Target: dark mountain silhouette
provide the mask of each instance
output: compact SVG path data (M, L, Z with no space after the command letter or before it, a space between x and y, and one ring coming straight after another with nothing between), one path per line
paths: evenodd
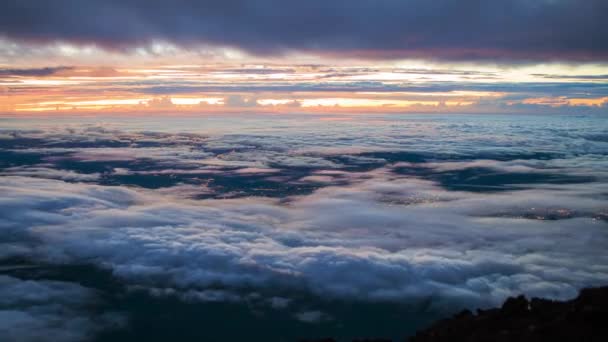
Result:
M470 310L465 310L450 318L437 322L427 329L410 338L408 342L479 341L512 341L529 342L552 341L608 341L608 285L607 287L583 289L577 298L564 302L535 298L528 300L523 296L507 299L501 308L486 310L478 310L475 315Z
M511 341L526 342L562 341L601 342L608 341L608 286L604 287L583 289L577 298L567 301L556 301L538 298L528 299L522 295L508 298L500 308L484 310L478 309L475 314L469 310L464 310L450 318L440 320L424 330L419 331L411 337L404 340L408 342L507 342ZM356 339L352 342L390 342L390 339L376 338ZM323 338L316 340L302 340L309 342L338 342L332 338Z

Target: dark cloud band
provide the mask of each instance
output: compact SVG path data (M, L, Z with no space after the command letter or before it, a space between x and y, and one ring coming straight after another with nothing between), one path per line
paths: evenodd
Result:
M10 77L17 76L29 76L38 77L51 76L57 73L68 70L72 69L72 67L45 67L43 68L17 69L4 69L0 68L0 76L6 76Z
M289 49L341 56L375 58L419 57L452 60L498 59L511 60L606 60L608 56L608 29L604 22L608 14L608 3L600 0L577 1L569 0L550 0L491 2L472 0L459 1L447 0L434 1L408 0L365 1L319 0L288 2L273 0L252 1L232 0L224 1L164 0L88 1L59 0L50 2L25 0L4 2L0 7L0 32L12 39L47 42L60 40L81 43L94 43L107 48L123 49L157 40L165 40L185 47L206 44L238 47L258 55L279 54Z

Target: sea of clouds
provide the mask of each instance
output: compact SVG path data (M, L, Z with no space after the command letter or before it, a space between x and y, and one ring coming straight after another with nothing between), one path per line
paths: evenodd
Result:
M452 146L460 152L430 161L412 160L412 156L374 155L372 145L322 149L303 140L289 147L281 137L135 132L86 127L71 130L6 131L1 140L7 157L0 173L0 258L4 275L0 274L0 336L31 342L44 335L59 341L78 341L94 335L99 330L128 324L121 313L86 310L101 297L98 291L74 282L13 277L9 270L40 265L91 265L107 271L130 288L146 291L155 296L175 296L188 302L240 302L258 294L289 291L304 292L322 298L357 301L410 303L429 302L429 311L450 312L458 309L497 306L508 296L520 294L561 299L574 297L580 288L608 283L608 227L607 196L605 140L576 137L559 144L573 146L569 152L542 149L544 157L504 145L504 131L492 149L465 151L473 142ZM526 175L531 183L500 180L490 187L456 188L449 180L475 185L476 178L495 173L504 177ZM162 175L176 180L157 187L119 182L122 176ZM312 323L331 318L328 314L313 309L294 313L295 319ZM224 176L243 187L261 187L259 193L216 186ZM289 308L291 298L271 295L263 301L276 308ZM402 149L416 150L417 138L410 138L411 146L402 145ZM268 192L263 187L285 187L285 192ZM375 151L394 150L393 140Z

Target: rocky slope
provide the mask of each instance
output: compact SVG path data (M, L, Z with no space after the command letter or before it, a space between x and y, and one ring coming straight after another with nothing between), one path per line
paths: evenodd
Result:
M486 310L477 310L476 314L466 310L450 318L440 321L423 331L410 338L408 342L423 342L464 341L468 342L489 341L515 341L526 342L555 341L580 341L601 342L608 341L608 287L582 289L578 297L569 301L562 302L536 298L529 300L522 296L508 299L501 308Z
M555 301L537 298L529 300L522 296L508 298L500 309L478 310L474 313L466 309L450 318L439 321L406 340L408 342L541 342L549 341L598 342L608 342L608 286L604 287L583 289L577 298L569 301ZM391 339L375 338L353 340L353 342L391 342ZM315 340L301 340L308 342L337 342L333 337Z

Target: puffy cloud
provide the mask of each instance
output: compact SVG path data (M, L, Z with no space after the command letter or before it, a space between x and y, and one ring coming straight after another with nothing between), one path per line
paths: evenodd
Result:
M35 177L40 178L59 179L67 181L94 181L100 179L100 174L98 173L82 174L68 170L59 170L47 167L32 167L22 166L20 167L15 167L7 168L0 172L0 176L6 175Z
M164 48L158 41L166 41L186 47L207 44L238 47L256 54L275 54L290 50L302 50L364 58L388 58L421 57L448 59L516 59L605 60L607 51L606 38L607 33L603 20L608 10L604 0L590 0L582 4L574 0L552 1L513 1L497 3L491 2L442 0L430 3L422 0L394 1L311 1L286 3L276 0L266 0L253 3L241 0L229 1L221 4L188 0L169 4L161 0L97 1L81 4L66 0L51 3L13 2L3 4L0 19L0 30L11 39L37 41L68 41L78 43L91 43L115 49L123 49L135 45L151 45L145 49L153 53L172 52L174 48Z
M477 195L444 191L429 182L374 179L350 187L326 188L309 196L293 199L287 207L273 201L261 199L186 201L142 191L5 176L0 182L4 196L2 200L3 230L18 232L21 238L2 243L9 250L49 262L73 262L86 259L112 270L115 275L136 285L154 287L167 282L180 291L203 290L215 284L237 289L251 286L265 288L290 288L311 291L317 295L364 300L420 300L433 296L435 308L448 308L452 305L481 306L495 304L515 293L563 298L574 295L579 287L603 283L608 280L607 259L602 251L607 242L606 223L586 217L564 219L558 222L514 218L523 206L601 209L602 201L590 199L588 195L603 190L590 186L565 194L557 189L523 191L517 196L510 194ZM189 296L210 300L227 296L203 292ZM507 211L511 216L492 215L497 210Z
M174 296L187 302L237 302L242 300L241 295L229 291L209 289L205 290L190 290L182 291L171 288L157 288L153 287L149 288L135 285L130 288L131 291L144 291L155 297L167 297Z
M161 97L157 97L143 102L143 105L147 106L148 108L159 109L167 109L174 108L175 104L173 103L171 98L168 96L163 96Z
M230 119L226 126L213 126L223 134L125 132L97 126L23 131L3 130L2 152L16 153L21 166L6 166L0 181L0 260L25 259L35 262L68 264L86 262L107 270L130 287L159 297L174 296L188 302L247 302L252 291L262 293L264 305L280 309L286 305L295 312L317 311L336 314L323 305L308 307L291 294L304 292L318 298L363 301L415 302L431 310L495 305L507 296L520 293L557 298L571 297L581 287L606 283L608 276L607 240L605 136L601 118L578 118L574 121L552 118L552 130L546 131L546 121L524 116L525 124L498 116L465 121L448 117L375 117L371 121L345 122L320 130L318 118L298 117L297 130L283 124L264 130L265 134L231 134L252 121ZM175 183L158 190L131 187L117 176L143 177L153 174L176 178L209 176L222 186L245 194L231 199L192 200L202 193L218 190L212 183ZM253 197L246 190L285 186L304 187L314 182L316 187L295 197L283 191L277 198ZM454 191L452 183L478 184L483 175L504 175L492 192ZM551 182L551 175L589 177L583 182ZM85 179L71 169L101 175L85 181L98 184L68 183ZM199 128L190 121L171 117L173 125ZM435 177L446 174L459 176L447 181ZM530 176L512 186L521 175ZM351 128L365 126L365 132ZM146 129L159 129L152 123Z

